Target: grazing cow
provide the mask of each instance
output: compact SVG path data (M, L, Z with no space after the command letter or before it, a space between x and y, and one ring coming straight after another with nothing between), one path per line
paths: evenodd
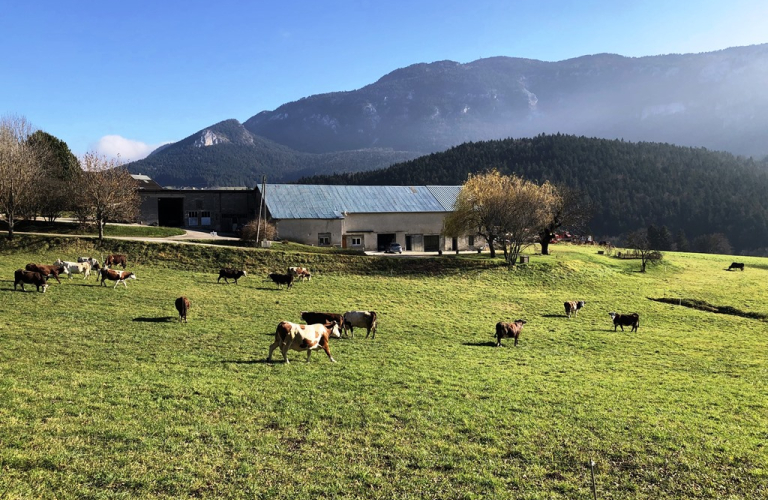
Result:
M97 280L99 275L95 272L98 271L102 268L101 267L98 260L96 258L88 257L78 257L77 261L78 263L82 263L86 262L90 264L92 272L93 271L97 276Z
M276 284L279 289L283 285L287 285L287 289L292 287L294 278L293 275L289 274L269 273L268 278Z
M291 274L294 278L298 278L301 281L307 280L311 280L311 274L308 269L301 267L289 267L287 274Z
M179 314L179 321L182 322L187 323L187 313L191 306L190 302L187 297L183 296L177 298L175 302L175 306Z
M233 279L235 284L237 285L237 280L242 277L247 277L247 274L245 270L238 270L231 268L221 268L217 282L218 284L223 277L226 284L229 284L228 279Z
M282 321L277 325L274 342L270 346L267 361L271 361L272 355L275 348L280 347L285 363L289 363L287 356L288 350L292 349L298 351L307 351L307 363L309 361L312 350L320 348L324 349L328 356L331 362L335 362L330 352L329 339L331 337L339 338L341 336L337 322L309 325L290 323L292 322Z
M623 326L630 326L632 327L631 331L637 331L639 324L639 316L637 313L625 314L618 314L615 312L610 312L609 315L612 318L614 326L614 330L615 332L617 327L621 327L622 331L624 331Z
M571 318L571 314L573 313L574 317L577 316L578 310L585 306L585 301L565 301L564 304L566 314L569 319Z
M25 291L24 287L24 283L36 285L37 291L40 291L41 286L43 294L48 287L45 276L42 275L38 272L34 272L20 269L16 269L14 277L14 291L20 283L22 291Z
M60 266L63 270L69 277L71 279L73 274L83 274L85 279L90 275L91 269L91 264L88 262L78 262L62 261L58 258L54 265L56 266Z
M345 334L348 329L351 334L351 338L353 338L353 328L356 327L366 328L367 330L366 338L373 332L372 339L375 338L377 323L377 313L374 311L349 311L344 313L343 318L343 326Z
M334 322L334 321L338 324L340 329L344 329L344 319L342 315L333 313L317 312L307 312L305 311L300 313L302 319L308 324L313 324L329 322Z
M104 267L113 267L119 265L121 265L123 269L126 269L127 259L126 255L122 254L112 254L107 257L104 263Z
M126 279L137 279L135 274L133 272L121 271L105 268L100 271L101 281L101 285L106 286L104 283L106 280L115 281L115 286L112 288L116 288L121 281L127 289Z
M732 262L728 269L729 271L733 269L740 269L742 272L744 269L744 263L742 263Z
M528 323L525 320L519 319L512 323L500 322L496 323L496 347L502 347L501 340L503 338L514 338L514 345L516 346L524 324Z
M60 266L29 263L25 266L26 271L37 272L47 278L53 276L59 284L60 282L59 278L59 273L63 271L63 270Z

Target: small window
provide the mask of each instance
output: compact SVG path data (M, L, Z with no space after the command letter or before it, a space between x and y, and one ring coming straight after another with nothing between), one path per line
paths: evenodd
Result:
M330 246L331 242L331 233L318 233L318 245L321 246Z
M475 239L474 235L472 235L468 237L468 245L471 247L473 247L475 243Z
M196 211L192 211L188 212L188 226L198 226L199 222L198 217L198 212Z
M210 226L211 224L211 215L209 211L202 211L201 214L201 218L200 225L205 226Z
M362 238L360 237L351 237L351 246L362 246Z

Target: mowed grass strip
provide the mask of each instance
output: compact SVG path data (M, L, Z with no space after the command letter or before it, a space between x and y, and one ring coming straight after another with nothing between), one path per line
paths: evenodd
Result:
M50 263L88 249L71 244L63 249L52 245L2 253L0 262L0 496L12 498L444 498L592 498L589 461L594 459L598 498L765 498L768 476L767 322L654 302L649 297L682 297L767 314L766 291L767 260L745 257L745 272L726 272L732 257L669 253L663 264L638 274L639 263L598 256L593 249L558 245L553 256L536 256L517 270L468 263L465 272L457 271L461 259L449 258L390 268L373 258L342 256L316 262L327 270L285 291L265 281L265 269L279 270L287 256L256 249L244 259L261 264L237 285L216 284L220 256L241 255L193 252L199 267L184 261L176 268L146 245L129 268L139 279L113 289L75 275L43 293L13 291L12 272L28 262ZM264 362L279 320L300 321L301 310L340 311L371 308L379 314L379 329L374 341L357 328L354 339L331 340L336 365L320 350L310 356L290 351L290 364ZM518 347L493 348L495 322L527 319ZM639 332L614 332L609 311L640 313ZM173 301L182 294L192 301L188 325L179 325ZM586 307L569 321L564 315L564 300L586 300ZM368 261L376 273L359 272Z

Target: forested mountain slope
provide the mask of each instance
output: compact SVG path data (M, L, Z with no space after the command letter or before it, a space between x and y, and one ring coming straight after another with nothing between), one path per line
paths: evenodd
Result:
M466 143L448 150L375 171L301 179L305 183L375 185L453 185L463 183L469 174L495 168L504 173L512 173L537 181L545 180L583 190L594 203L596 210L591 229L595 235L616 235L653 224L666 226L674 232L683 229L689 238L704 234L723 232L737 251L768 247L768 162L739 157L727 153L655 143L638 143L555 134L527 138Z

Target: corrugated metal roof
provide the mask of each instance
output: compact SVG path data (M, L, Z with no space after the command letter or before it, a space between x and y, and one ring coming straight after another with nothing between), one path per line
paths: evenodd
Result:
M440 195L440 199L426 186L353 186L319 185L269 184L266 187L266 203L272 217L278 219L331 219L344 217L344 213L376 213L439 212L450 211L455 200L448 202L449 189L435 189ZM437 188L461 188L458 186L438 186Z
M455 203L461 190L461 186L427 186L427 188L446 211L453 211Z

